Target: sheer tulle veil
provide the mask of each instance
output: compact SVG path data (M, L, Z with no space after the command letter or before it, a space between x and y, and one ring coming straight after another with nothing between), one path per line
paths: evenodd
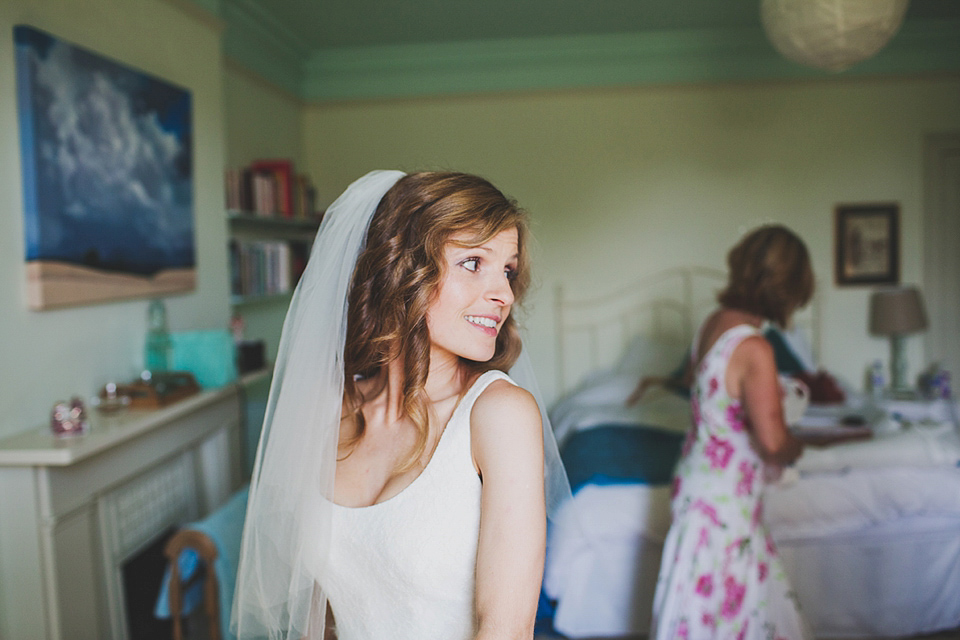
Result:
M288 639L322 639L326 599L317 585L323 573L330 542L331 507L344 382L343 354L346 334L347 295L355 265L365 239L369 223L382 197L404 174L398 171L374 171L357 180L329 207L321 225L305 271L293 295L283 328L262 431L251 480L230 629L242 640L253 638ZM536 396L544 419L545 471L548 514L552 517L571 493L529 359L524 351L510 373L514 380Z

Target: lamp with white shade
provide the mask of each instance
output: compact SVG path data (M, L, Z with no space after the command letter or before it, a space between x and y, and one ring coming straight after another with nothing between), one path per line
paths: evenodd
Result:
M902 24L909 0L761 0L761 19L768 38L777 50L786 58L807 66L837 72L844 70L875 55L890 41Z
M927 317L921 293L916 287L902 287L875 291L870 297L870 330L872 334L889 336L891 343L891 393L895 396L908 396L914 395L907 383L907 364L905 352L905 340L908 335L925 330L928 325Z

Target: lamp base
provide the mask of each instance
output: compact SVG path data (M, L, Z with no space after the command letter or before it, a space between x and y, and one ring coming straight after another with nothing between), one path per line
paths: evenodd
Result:
M907 383L907 364L905 343L906 337L904 334L892 334L890 337L891 355L890 365L891 371L891 381L890 388L896 390L907 390L910 388Z

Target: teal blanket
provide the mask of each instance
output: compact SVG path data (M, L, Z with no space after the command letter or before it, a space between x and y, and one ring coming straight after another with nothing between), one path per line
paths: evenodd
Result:
M620 425L600 425L573 434L565 443L561 451L561 456L574 493L586 484L608 485L613 484L667 484L671 482L674 468L679 457L685 434L644 425Z

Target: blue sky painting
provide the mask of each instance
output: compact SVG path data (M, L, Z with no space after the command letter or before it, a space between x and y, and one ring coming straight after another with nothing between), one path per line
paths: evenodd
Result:
M192 270L195 265L191 97L189 91L66 42L33 27L21 25L14 27L16 53L18 102L24 182L26 261L67 264L95 272L151 277L168 270Z

